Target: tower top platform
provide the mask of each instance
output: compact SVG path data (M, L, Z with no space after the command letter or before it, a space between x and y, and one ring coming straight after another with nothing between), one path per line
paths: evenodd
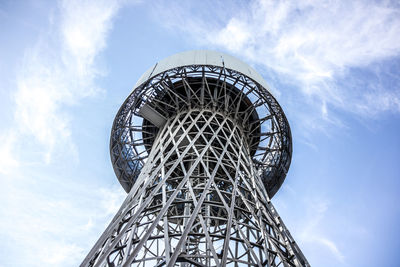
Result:
M192 50L178 53L163 59L147 70L139 79L134 87L134 89L150 78L168 70L176 67L196 65L201 65L223 67L237 71L250 78L268 90L269 90L269 86L259 73L252 67L240 60L227 54L216 51L208 50Z
M172 119L183 112L194 110L207 110L221 114L233 121L240 127L246 139L247 150L270 198L277 192L284 180L291 162L292 146L290 127L281 107L268 89L268 85L258 72L244 62L229 55L215 51L201 50L196 50L176 54L160 61L145 72L137 82L132 92L121 107L114 121L111 134L110 147L111 158L116 175L124 189L129 192L146 162L151 152L152 145L159 131Z

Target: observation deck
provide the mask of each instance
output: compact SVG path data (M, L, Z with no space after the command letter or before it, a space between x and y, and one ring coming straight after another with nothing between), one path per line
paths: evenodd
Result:
M259 176L270 198L274 196L284 181L291 162L292 146L290 127L281 107L268 89L267 83L252 67L233 57L219 52L202 50L196 50L177 54L160 61L143 74L136 84L132 92L121 107L114 121L112 129L110 144L110 150L113 167L119 181L126 192L130 191L148 158L151 153L153 144L157 138L161 129L167 126L175 117L184 113L205 110L210 114L215 113L238 126L245 137L244 145L252 160L256 171Z

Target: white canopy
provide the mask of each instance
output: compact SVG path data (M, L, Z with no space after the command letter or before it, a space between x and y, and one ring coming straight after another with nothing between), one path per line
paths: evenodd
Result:
M230 69L235 70L247 76L255 81L261 85L266 89L270 91L268 86L266 82L259 73L255 71L252 67L238 59L234 57L220 52L207 50L193 50L179 53L166 58L162 60L157 63L143 74L137 82L134 88L137 87L148 79L157 75L158 74L170 69L177 67L192 65L209 65L223 67Z

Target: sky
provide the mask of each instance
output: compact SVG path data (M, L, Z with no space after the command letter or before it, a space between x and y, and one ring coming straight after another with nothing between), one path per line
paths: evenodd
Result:
M0 266L77 266L84 258L118 209L126 195L113 173L109 155L109 137L114 116L140 76L158 61L172 54L193 49L210 49L230 54L253 66L264 78L285 112L291 126L293 141L292 165L282 187L272 200L282 218L312 266L397 266L400 247L400 71L400 5L395 1L166 1L93 0L45 1L40 0L12 1L2 0L0 7Z

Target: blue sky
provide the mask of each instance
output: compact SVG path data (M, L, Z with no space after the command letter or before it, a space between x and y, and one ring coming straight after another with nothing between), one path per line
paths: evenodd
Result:
M312 266L398 266L398 254L400 250L400 163L400 7L397 2L349 1L231 1L73 1L1 1L0 6L0 186L0 266L75 266L79 264L107 225L123 200L125 195L114 174L110 163L108 147L110 129L116 112L142 73L159 60L178 52L194 49L213 49L231 54L254 66L263 76L285 111L292 129L294 154L285 184L272 200Z

